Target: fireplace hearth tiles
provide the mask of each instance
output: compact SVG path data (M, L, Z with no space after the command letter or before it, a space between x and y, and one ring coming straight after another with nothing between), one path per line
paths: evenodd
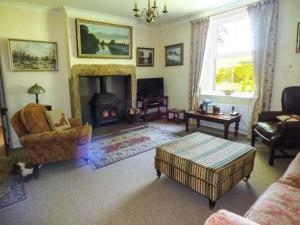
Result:
M81 119L82 118L81 111L80 95L79 86L79 76L93 76L97 77L104 76L126 76L131 75L131 97L132 107L136 107L136 92L137 88L136 77L136 70L135 66L131 65L107 64L103 65L89 64L77 64L72 66L71 73L71 77L69 82L70 84L70 93L71 103L72 117L77 117Z

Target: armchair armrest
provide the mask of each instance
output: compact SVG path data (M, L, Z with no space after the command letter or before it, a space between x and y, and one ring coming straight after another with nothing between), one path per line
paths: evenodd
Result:
M69 121L71 125L71 127L78 127L82 126L82 124L80 118L69 118Z
M278 121L277 116L287 114L281 111L264 111L259 114L258 121L261 122L273 122L271 121L275 122Z
M25 146L27 145L25 144L40 143L51 143L52 141L59 140L67 140L74 141L77 139L78 135L78 131L75 129L71 129L73 128L65 130L59 131L50 131L39 133L32 134L28 134L23 136L19 139L21 144Z
M230 212L226 210L219 210L219 211L211 215L206 221L204 225L260 225L246 218L240 216L236 214Z
M84 145L82 144L86 144L90 142L92 134L92 129L91 125L86 125L79 127L75 127L72 129L76 129L78 133L78 135L77 139L78 143Z

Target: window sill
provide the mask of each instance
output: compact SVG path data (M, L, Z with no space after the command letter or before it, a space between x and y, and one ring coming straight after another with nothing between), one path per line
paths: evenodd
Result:
M210 96L214 97L212 96L223 97L230 98L245 99L252 100L256 98L254 96L249 94L250 95L241 95L233 93L234 94L228 95L223 94L225 93L219 92L203 92L199 94L202 96Z

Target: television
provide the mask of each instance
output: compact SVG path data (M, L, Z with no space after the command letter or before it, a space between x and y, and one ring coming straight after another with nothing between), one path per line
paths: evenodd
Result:
M163 78L148 78L144 79L137 79L137 96L141 97L156 96L164 96L164 87Z

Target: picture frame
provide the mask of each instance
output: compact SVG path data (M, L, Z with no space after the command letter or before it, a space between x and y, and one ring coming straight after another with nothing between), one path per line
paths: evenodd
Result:
M95 58L118 59L132 59L132 27L130 26L121 25L108 23L97 21L86 20L77 18L76 21L76 27L77 49L77 54L79 58Z
M137 66L154 66L154 48L150 48L138 47L137 50L137 57L136 62L137 60Z
M165 66L174 66L183 65L184 45L183 43L178 43L180 44L168 45L170 46L165 46Z
M9 56L10 60L11 69L13 72L22 71L58 71L58 61L57 42L41 41L34 40L14 39L8 39Z
M296 53L300 53L300 21L297 26L297 38L296 41L297 39L296 44Z

